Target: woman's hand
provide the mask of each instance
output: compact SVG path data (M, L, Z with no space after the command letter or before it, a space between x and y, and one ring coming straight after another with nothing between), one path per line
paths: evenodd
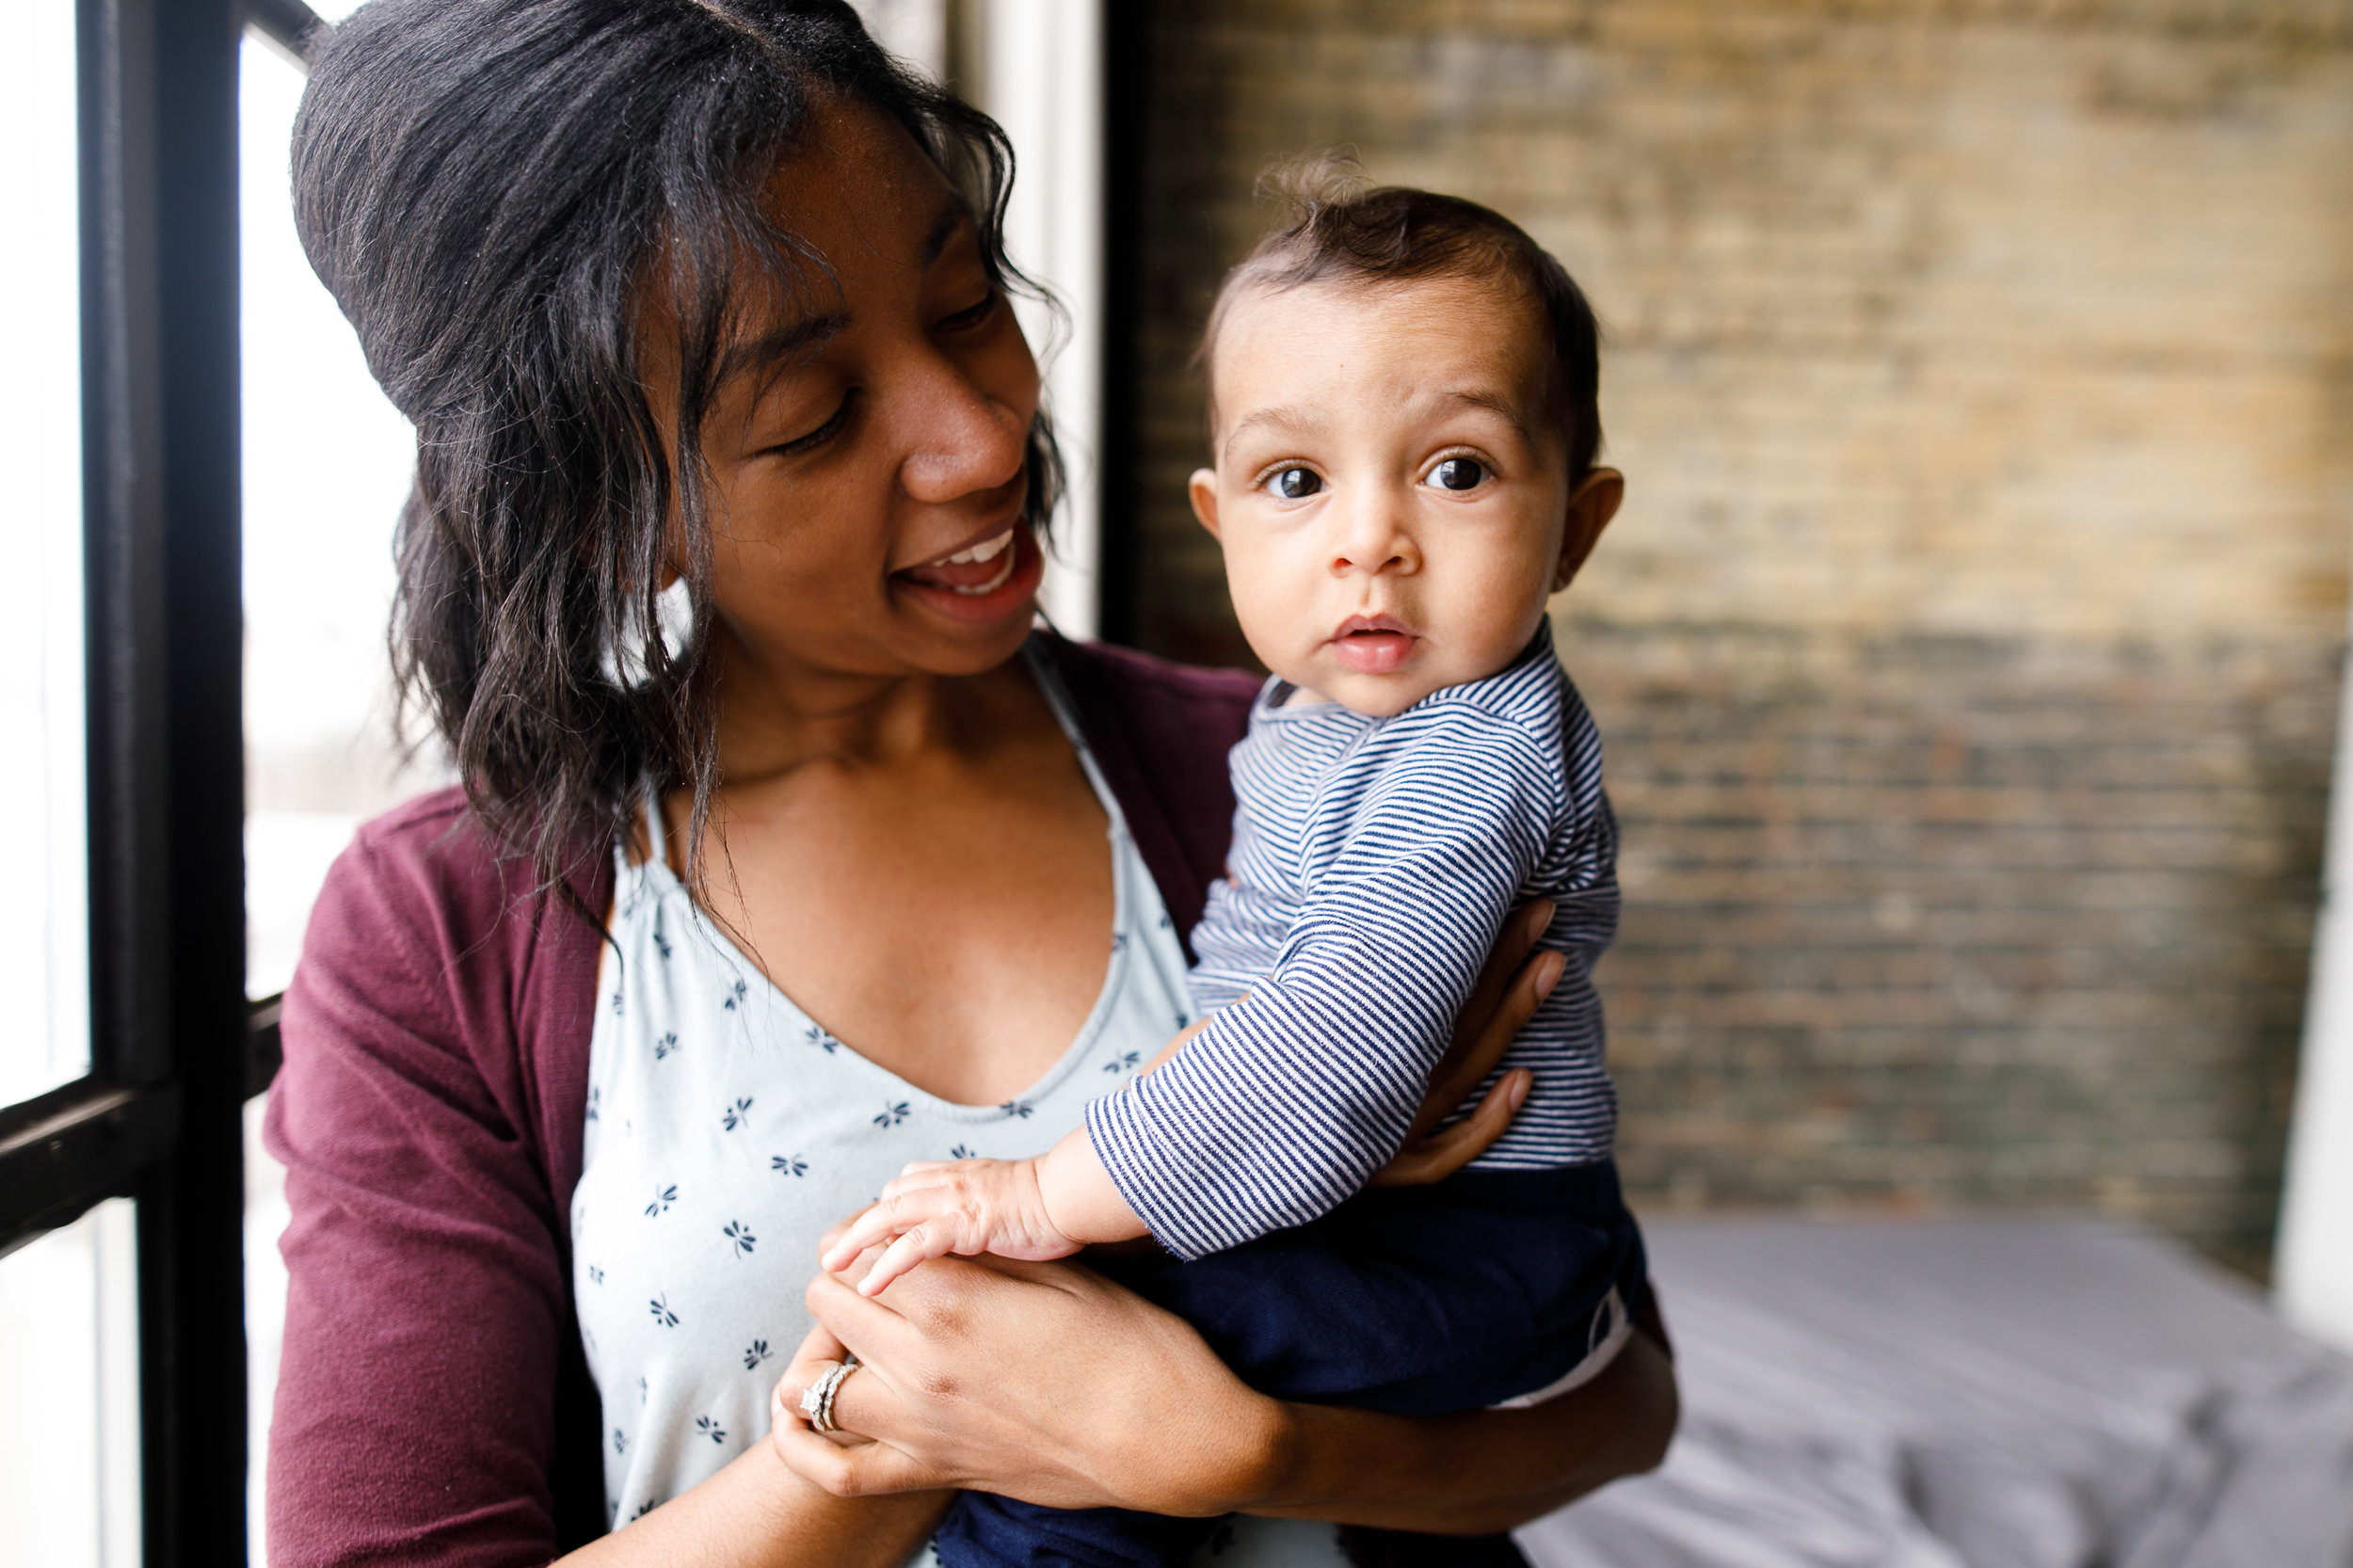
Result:
M1523 1068L1502 1075L1468 1116L1440 1128L1501 1059L1517 1034L1561 978L1567 959L1557 952L1530 953L1553 917L1554 904L1541 900L1513 912L1458 1018L1453 1040L1432 1078L1422 1107L1398 1154L1369 1181L1372 1186L1405 1186L1433 1183L1454 1173L1487 1149L1506 1130L1529 1091L1533 1077Z
M1514 1528L1621 1477L1656 1466L1677 1422L1673 1364L1648 1335L1639 1334L1594 1381L1533 1408L1421 1418L1272 1400L1242 1386L1186 1324L1080 1266L989 1260L928 1262L870 1302L839 1276L820 1275L808 1297L820 1320L777 1385L772 1407L772 1451L803 1480L840 1498L976 1487L1061 1508L1114 1506L1194 1517L1236 1510L1426 1532L1482 1534ZM834 1415L845 1431L821 1437L799 1416L799 1394L854 1348L863 1365L836 1387Z
M819 1323L781 1378L772 1402L774 1448L794 1472L839 1497L973 1486L1063 1509L1112 1505L1179 1516L1222 1513L1254 1494L1271 1466L1283 1416L1277 1404L1241 1385L1188 1324L1080 1266L989 1259L927 1261L870 1301L854 1288L872 1254L846 1273L817 1275L805 1298ZM814 1432L798 1413L801 1390L838 1362L846 1348L862 1365L836 1389L834 1440Z

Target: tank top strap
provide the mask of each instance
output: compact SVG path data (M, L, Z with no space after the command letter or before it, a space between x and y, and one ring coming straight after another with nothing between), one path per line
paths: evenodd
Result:
M650 861L668 865L665 824L662 808L662 796L658 789L649 781L646 786L645 809Z

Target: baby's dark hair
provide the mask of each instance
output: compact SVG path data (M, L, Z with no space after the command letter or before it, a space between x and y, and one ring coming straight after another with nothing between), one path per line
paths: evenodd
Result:
M1409 187L1368 185L1351 156L1328 153L1274 165L1259 181L1258 193L1284 205L1288 219L1267 234L1226 276L1212 307L1196 359L1208 370L1222 326L1234 302L1248 291L1281 291L1334 279L1374 284L1454 277L1515 279L1538 305L1547 324L1561 407L1569 430L1569 474L1573 484L1593 469L1603 439L1597 406L1599 325L1583 293L1560 262L1513 221L1494 210L1460 198Z

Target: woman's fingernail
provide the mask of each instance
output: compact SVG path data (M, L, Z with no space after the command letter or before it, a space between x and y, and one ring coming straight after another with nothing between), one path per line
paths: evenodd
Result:
M1543 970L1537 978L1536 994L1540 1001L1547 996L1560 981L1565 969L1566 962L1565 955L1556 953L1547 955Z
M1548 901L1535 905L1529 918L1529 939L1533 940L1542 936L1548 928L1555 915L1557 906Z
M1509 1104L1515 1112L1523 1105L1532 1082L1532 1077L1523 1072L1516 1079L1509 1090L1507 1096Z

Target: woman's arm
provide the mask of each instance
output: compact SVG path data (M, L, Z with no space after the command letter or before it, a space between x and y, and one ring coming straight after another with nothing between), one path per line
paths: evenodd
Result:
M854 1289L854 1276L820 1275L807 1296L821 1327L780 1382L774 1447L792 1469L833 1496L851 1498L940 1487L978 1487L1056 1507L1120 1506L1176 1515L1253 1511L1433 1533L1485 1534L1525 1522L1615 1479L1655 1466L1677 1420L1673 1367L1657 1343L1639 1334L1601 1377L1536 1408L1417 1419L1274 1400L1245 1388L1185 1322L1085 1270L1064 1265L947 1259L924 1265L872 1301ZM1491 1068L1560 971L1555 953L1523 963L1549 911L1530 910L1508 927L1400 1160L1384 1176L1396 1181L1435 1180L1473 1158L1507 1126L1521 1075L1508 1075L1471 1116L1434 1132L1430 1129ZM872 1440L843 1446L813 1433L784 1408L847 1344L865 1365L838 1388L835 1419Z
M911 1492L887 1496L848 1499L829 1495L790 1471L770 1443L755 1444L717 1474L620 1530L560 1560L559 1568L628 1568L632 1565L696 1564L697 1568L902 1568L922 1544L952 1499L945 1492Z
M283 1242L292 1280L269 1460L270 1558L281 1568L342 1568L393 1560L456 1568L537 1568L601 1526L602 1506L591 1499L566 1539L552 1475L569 1433L557 1430L560 1349L577 1331L567 1304L555 1201L533 1135L538 1127L506 1009L519 961L500 943L532 943L532 922L465 893L486 875L450 826L459 807L453 792L370 825L328 874L284 1016L285 1063L269 1102L267 1141L286 1165L293 1219ZM844 1503L792 1476L761 1443L716 1477L577 1555L593 1565L694 1562L700 1568L901 1568L949 1502L937 1493Z
M1648 1335L1637 1331L1607 1370L1571 1393L1529 1409L1479 1412L1446 1417L1412 1418L1331 1406L1285 1404L1268 1459L1262 1493L1237 1505L1237 1511L1439 1534L1486 1535L1516 1528L1621 1478L1657 1467L1678 1421L1679 1404L1672 1361Z
M989 1490L1060 1509L1113 1506L1184 1516L1251 1511L1434 1533L1487 1534L1534 1518L1612 1480L1656 1465L1676 1421L1672 1367L1658 1346L1639 1334L1602 1376L1537 1408L1416 1418L1278 1401L1245 1388L1184 1321L1080 1267L986 1259L931 1261L870 1301L839 1276L822 1275L808 1288L811 1310L864 1364L836 1390L835 1419L873 1441L840 1447L788 1417L774 1423L774 1448L791 1468L838 1498L868 1497L947 1486ZM825 1364L798 1358L779 1387L788 1397Z

